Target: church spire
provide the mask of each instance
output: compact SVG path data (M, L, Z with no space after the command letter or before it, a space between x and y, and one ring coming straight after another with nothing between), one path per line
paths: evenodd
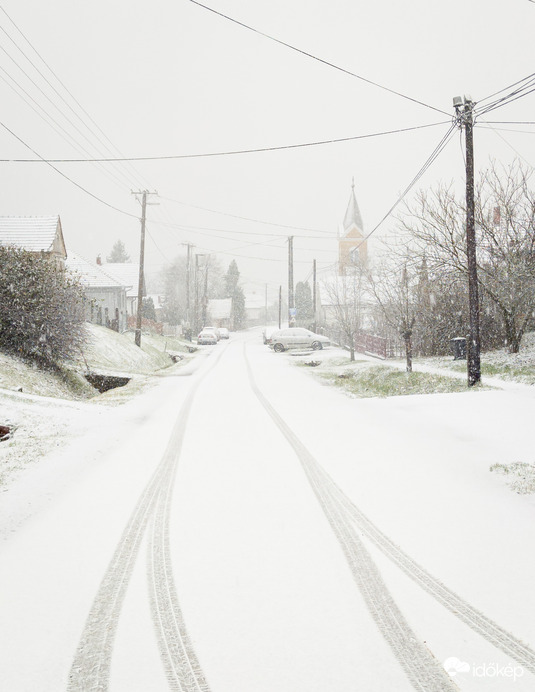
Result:
M353 226L356 226L363 235L363 224L355 193L355 188L354 177L352 178L351 193L350 198L343 222L343 227L345 233Z

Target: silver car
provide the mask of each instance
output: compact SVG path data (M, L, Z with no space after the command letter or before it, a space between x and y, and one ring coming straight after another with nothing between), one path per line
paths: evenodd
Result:
M315 333L307 329L301 328L288 328L273 333L269 341L269 346L276 352L282 352L288 349L297 348L305 348L317 350L330 346L330 341L328 337Z

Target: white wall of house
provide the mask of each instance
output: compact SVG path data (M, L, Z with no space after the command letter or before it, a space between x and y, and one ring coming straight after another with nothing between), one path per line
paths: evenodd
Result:
M86 320L98 325L112 327L114 320L118 319L118 331L122 332L127 329L127 311L126 292L124 288L110 288L101 287L97 288L85 288L85 299Z

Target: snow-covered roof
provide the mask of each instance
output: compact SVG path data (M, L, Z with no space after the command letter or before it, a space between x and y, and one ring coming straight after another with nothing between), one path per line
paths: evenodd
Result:
M353 181L349 203L344 217L343 226L344 231L349 230L352 226L356 226L361 231L363 231L363 224L354 189L354 181Z
M208 310L212 319L225 319L230 318L231 314L232 302L232 298L228 298L224 299L212 299L208 301Z
M139 264L127 262L128 263L106 263L101 266L105 271L119 280L127 289L127 297L137 297L138 293L139 275Z
M106 272L102 266L92 263L73 253L70 253L66 261L66 268L70 273L78 278L81 284L88 288L126 288L124 284L117 278Z
M0 244L14 246L32 252L58 252L65 257L66 253L59 214L52 216L28 217L0 217Z

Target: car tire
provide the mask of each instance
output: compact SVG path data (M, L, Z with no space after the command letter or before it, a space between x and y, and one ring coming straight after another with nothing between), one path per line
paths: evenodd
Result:
M312 344L312 349L315 350L322 350L323 347L321 342L317 341L314 341Z
M283 344L279 343L275 343L273 347L273 350L276 352L281 353L279 352L284 352L285 348L284 348Z

